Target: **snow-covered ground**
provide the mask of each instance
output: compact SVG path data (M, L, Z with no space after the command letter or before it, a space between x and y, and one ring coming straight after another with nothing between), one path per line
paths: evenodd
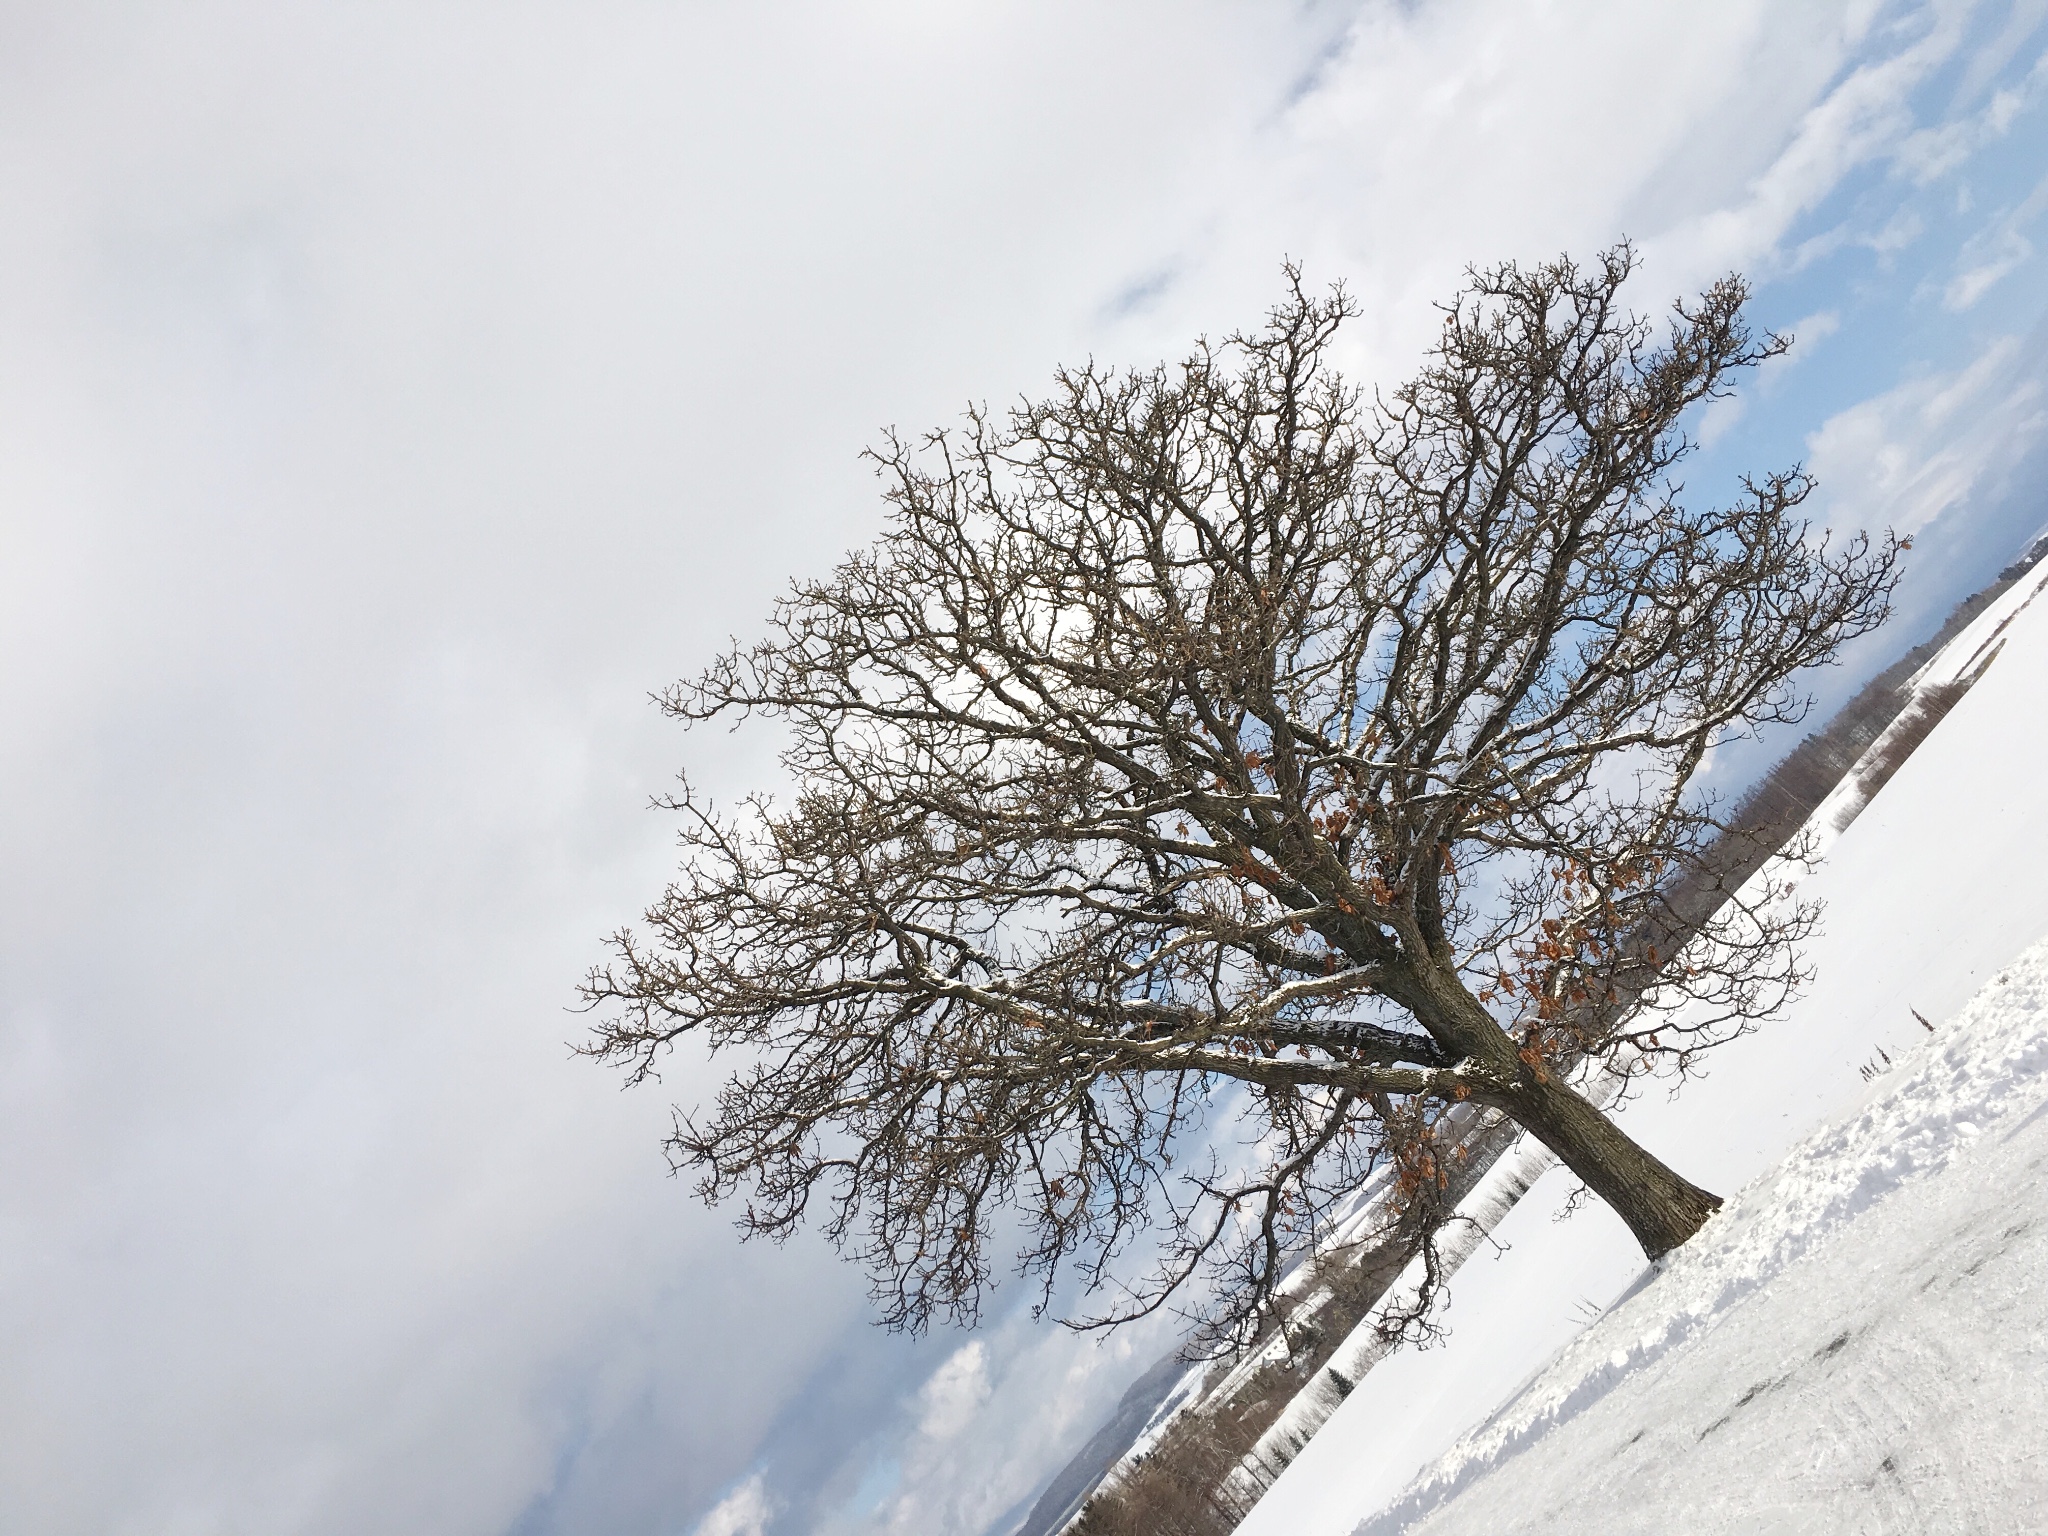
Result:
M1631 1131L1689 1177L1739 1198L1661 1273L1650 1276L1622 1225L1595 1202L1560 1224L1570 1176L1551 1173L1497 1230L1503 1253L1476 1258L1453 1283L1448 1345L1387 1360L1370 1374L1240 1527L1242 1536L1491 1535L1498 1531L2030 1530L2048 1527L2048 1337L2040 1320L2048 1308L2048 1194L2038 1164L2048 1149L2048 1073L2048 949L2018 958L2048 921L2048 598L2010 615L1995 663L1840 839L1802 889L1828 902L1826 931L1811 947L1817 981L1790 1014L1719 1053L1709 1077L1670 1100L1655 1091L1623 1112ZM1867 1085L1858 1072L1881 1048L1899 1065Z
M1387 1510L1360 1527L1360 1536L1400 1533L1619 1532L1687 1532L2035 1532L2048 1516L2048 1149L2048 941L2032 947L1919 1052L1877 1082L1869 1105L1807 1139L1771 1174L1756 1182L1649 1284L1581 1335L1491 1420L1466 1437Z

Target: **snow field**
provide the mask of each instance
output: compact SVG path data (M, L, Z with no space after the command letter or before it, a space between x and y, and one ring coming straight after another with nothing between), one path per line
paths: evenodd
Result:
M1826 1253L1861 1251L1861 1232L1887 1226L1892 1204L1940 1196L1958 1211L1978 1208L1957 1182L1978 1177L1966 1130L1945 1141L1934 1109L1894 1146L1806 1183L1781 1163L1819 1153L1936 1063L1914 1009L1941 1025L1937 1054L1964 1039L1958 1012L2002 970L2009 986L2029 986L2012 957L2048 931L2048 793L2039 766L2048 756L2048 605L2026 581L1939 659L1988 670L1839 839L1801 891L1826 902L1825 929L1808 949L1818 974L1808 994L1784 1017L1716 1053L1707 1076L1668 1100L1654 1088L1621 1112L1630 1131L1682 1173L1726 1195L1763 1178L1696 1241L1727 1288L1689 1331L1676 1321L1707 1295L1659 1303L1680 1264L1651 1277L1621 1223L1595 1201L1564 1225L1551 1222L1572 1184L1565 1173L1548 1175L1494 1234L1503 1251L1479 1253L1451 1285L1448 1344L1391 1358L1370 1373L1241 1526L1241 1536L1346 1536L1364 1519L1375 1533L1405 1528L1371 1518L1408 1489L1437 1486L1436 1516L1405 1502L1411 1528L1446 1533L1520 1529L1480 1487L1506 1485L1557 1458L1614 1403L1635 1401L1648 1446L1654 1423L1680 1419L1693 1405L1637 1399L1659 1381L1711 1396L1685 1361L1726 1349L1746 1331L1708 1323L1768 1305L1789 1286L1848 1284L1832 1304L1845 1315L1881 1286L1839 1277ZM1750 1234L1750 1282L1725 1242L1767 1187L1792 1203ZM1801 1379L1792 1367L1839 1336L1836 1327L1801 1345L1778 1337L1781 1364L1737 1385L1729 1402L1760 1382ZM1772 1467L1787 1484L1829 1485L1826 1447L1779 1424L1820 1468ZM1624 1339L1603 1320L1577 1344L1599 1302L1642 1284L1645 1294L1617 1306L1641 1326ZM1635 1491L1667 1530L1719 1530L1644 1486ZM1566 1518L1550 1505L1560 1531L1644 1530L1630 1511ZM1929 1380L1919 1434L1957 1419ZM1514 1474L1487 1478L1478 1441L1491 1433ZM1641 1301L1682 1331L1655 1351ZM1901 1064L1871 1085L1858 1076L1880 1047ZM1880 1346L1881 1329L1829 1357L1837 1367ZM1995 1437L2005 1409L1982 1400L1977 1430ZM2048 1424L2025 1396L2011 1400L2017 1426ZM1907 1311L1884 1326L1932 1350ZM1747 1408L1690 1453L1705 1458L1747 1414ZM1465 1470L1430 1465L1482 1418L1453 1454ZM1954 1115L1983 1131L1995 1105ZM1882 1271L1882 1288L1919 1284L1904 1272ZM1763 1394L1781 1407L1800 1398L1790 1387ZM1726 1530L1772 1529L1761 1513ZM1570 1388L1559 1386L1567 1360L1581 1362ZM1972 1367L2005 1381L1989 1355ZM1922 1530L1974 1529L1933 1518ZM1894 1529L1870 1511L1860 1529ZM1975 1227L1948 1234L1967 1247ZM2023 1528L2048 1529L2048 1514Z
M1512 1401L1459 1443L1391 1506L1358 1527L1359 1535L1534 1531L1665 1531L1681 1506L1693 1531L2029 1531L2048 1513L2048 1319L2041 1280L2048 1238L2048 940L2034 946L1913 1057L1874 1084L1872 1103L1803 1141L1774 1172L1750 1186L1646 1285L1573 1342Z

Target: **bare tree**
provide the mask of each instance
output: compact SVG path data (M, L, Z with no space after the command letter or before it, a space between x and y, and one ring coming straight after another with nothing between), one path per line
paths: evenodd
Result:
M1698 929L1668 915L1715 821L1690 782L1716 741L1805 712L1793 679L1884 619L1897 561L1893 541L1832 543L1796 515L1811 483L1798 469L1748 481L1727 508L1694 511L1670 476L1689 448L1683 414L1788 343L1744 324L1745 284L1729 277L1655 327L1619 305L1635 256L1624 245L1584 271L1567 261L1471 273L1420 376L1388 397L1367 396L1335 375L1329 349L1352 305L1305 291L1298 270L1264 330L1198 346L1178 369L1061 371L1051 398L874 452L892 514L881 540L779 603L768 640L730 653L661 701L680 720L763 713L783 725L792 794L720 814L685 787L682 874L583 989L603 1017L588 1051L644 1078L685 1034L740 1059L706 1117L678 1116L670 1153L710 1202L745 1194L744 1230L780 1238L809 1217L869 1268L888 1324L972 1319L1008 1240L1046 1291L1069 1265L1092 1290L1144 1258L1093 1322L1154 1309L1188 1282L1225 1334L1252 1326L1286 1268L1325 1233L1332 1206L1386 1167L1411 1211L1446 1186L1446 1111L1469 1100L1525 1126L1624 1218L1652 1257L1686 1241L1720 1204L1641 1148L1564 1080L1587 1055L1684 1067L1780 1004L1799 977L1793 940L1811 914L1729 903L1674 966L1655 936Z

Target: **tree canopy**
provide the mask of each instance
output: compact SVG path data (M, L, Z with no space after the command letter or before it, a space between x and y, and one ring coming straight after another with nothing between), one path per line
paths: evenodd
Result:
M1583 269L1568 261L1474 271L1412 382L1371 395L1338 376L1330 352L1354 305L1287 272L1287 294L1262 329L1196 345L1179 367L1061 370L1048 397L872 451L890 508L880 540L779 602L766 633L661 697L680 721L763 714L781 726L790 793L720 811L683 786L681 873L583 989L600 1018L588 1051L643 1077L687 1037L735 1062L709 1109L679 1116L669 1149L709 1201L743 1197L745 1231L781 1237L811 1219L870 1270L888 1324L972 1318L1008 1252L1047 1287L1070 1266L1116 1319L1151 1309L1187 1286L1226 1332L1253 1319L1292 1260L1324 1239L1331 1210L1382 1169L1410 1202L1442 1186L1446 1112L1467 1102L1525 1125L1621 1214L1653 1256L1685 1240L1719 1203L1640 1149L1565 1080L1587 1059L1683 1066L1783 1002L1806 915L1738 901L1670 917L1717 824L1693 780L1716 743L1803 714L1799 675L1884 619L1898 559L1893 540L1829 539L1799 515L1812 483L1796 468L1746 479L1724 506L1696 507L1672 475L1690 449L1685 414L1788 344L1745 324L1746 285L1731 276L1652 325L1620 302L1636 258L1622 246Z

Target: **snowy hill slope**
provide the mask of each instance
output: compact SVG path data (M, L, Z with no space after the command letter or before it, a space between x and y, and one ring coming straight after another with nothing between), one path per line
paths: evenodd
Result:
M1808 850L1823 853L1868 806L1896 769L2000 655L2013 623L2048 590L2048 536L2042 536L1986 588L1957 607L1937 635L1872 680L1825 728L1808 737L1744 801L1740 814L1788 838L1803 820ZM1374 1325L1377 1309L1347 1335L1326 1330L1328 1360L1296 1366L1287 1378L1252 1383L1248 1376L1277 1355L1278 1342L1227 1372L1187 1372L1164 1359L1125 1395L1115 1418L1057 1476L1012 1536L1044 1536L1063 1528L1108 1469L1128 1470L1166 1431L1165 1420L1178 1413L1231 1421L1222 1438L1241 1441L1240 1427L1248 1423L1258 1442L1226 1481L1239 1508L1249 1508L1387 1349ZM1462 1201L1456 1235L1439 1256L1449 1275L1463 1252L1487 1252L1492 1230L1555 1160L1525 1137L1511 1145L1497 1141L1493 1151L1509 1151L1518 1167L1486 1172L1493 1160L1484 1147L1471 1172L1483 1185ZM1208 1469L1224 1449L1201 1440L1166 1450L1167 1479L1206 1476L1188 1458ZM1804 878L1807 866L1780 859L1753 884ZM1267 1422L1276 1389L1282 1393L1280 1417ZM1352 1316L1363 1297L1354 1294L1340 1310ZM1298 1388L1291 1400L1283 1396L1290 1379ZM1605 1079L1593 1091L1613 1088Z
M1899 1071L1878 1079L1870 1105L1802 1142L1777 1170L1751 1186L1654 1280L1574 1341L1527 1388L1358 1533L1659 1532L2036 1532L2048 1518L2048 1090L2048 941L2035 945Z
M1996 661L1837 844L1803 889L1829 902L1827 931L1812 948L1819 975L1811 993L1785 1018L1719 1054L1710 1077L1671 1101L1653 1093L1624 1111L1633 1132L1688 1175L1728 1194L1775 1167L1801 1139L1856 1107L1868 1093L1857 1072L1880 1048L1899 1059L1927 1040L1912 1010L1941 1023L2048 926L2048 798L2039 766L2048 743L2048 600L2009 615ZM1384 1507L1467 1426L1510 1397L1525 1410L1544 1389L1540 1380L1518 1395L1515 1385L1584 1330L1588 1312L1642 1277L1642 1261L1616 1220L1595 1205L1561 1227L1548 1220L1570 1188L1568 1176L1553 1173L1499 1230L1505 1254L1477 1259L1454 1282L1448 1347L1388 1361L1370 1375L1241 1527L1244 1536L1339 1536ZM1469 1445L1434 1472L1439 1492L1466 1489L1421 1527L1422 1503L1370 1530L1490 1531L1502 1527L1500 1509L1525 1507L1513 1488L1522 1468L1568 1454L1549 1437L1568 1433L1556 1417L1529 1423L1524 1447L1490 1480ZM1682 1356L1706 1349L1705 1335L1680 1341L1653 1373L1655 1381L1684 1381ZM1787 1380L1797 1351L1785 1342L1779 1367L1739 1386ZM1701 1529L1678 1502L1661 1506L1665 1529ZM1675 1267L1624 1309L1637 1318L1674 1277ZM1600 1390L1618 1392L1649 1364L1638 1360ZM1501 1501L1476 1514L1485 1484L1502 1484ZM1608 1530L1590 1511L1563 1528ZM1876 1085L1889 1092L1918 1067L1903 1067ZM2048 1431L2020 1449L2043 1462ZM1634 1490L1629 1514L1611 1529L1630 1530L1643 1489ZM1846 1312L1859 1298L1845 1295L1820 1305ZM1670 1403L1672 1425L1696 1404ZM1849 1226L1877 1221L1883 1201ZM1812 1342L1821 1350L1841 1332L1835 1328ZM1727 1529L1764 1529L1750 1516ZM1587 1338L1607 1339L1608 1318Z

